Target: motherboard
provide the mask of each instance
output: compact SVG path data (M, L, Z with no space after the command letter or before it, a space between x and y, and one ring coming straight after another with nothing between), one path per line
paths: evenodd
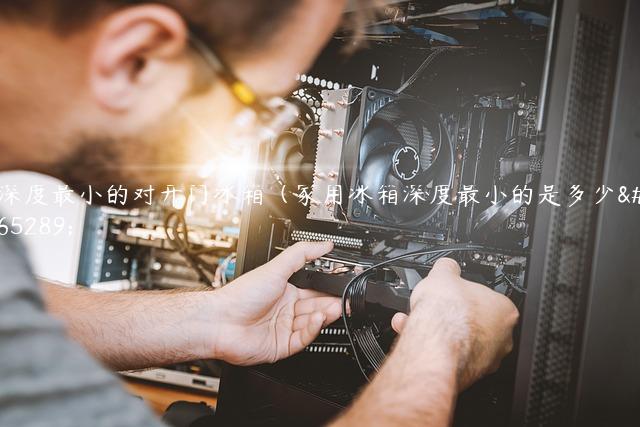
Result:
M298 241L333 241L334 250L295 273L289 281L298 287L318 290L342 298L343 318L322 330L320 336L299 356L259 370L264 373L340 405L346 405L382 365L396 338L389 321L396 312L410 312L410 294L442 256L457 260L463 277L509 297L521 309L527 294L527 270L542 167L543 139L539 133L540 87L549 17L536 12L496 7L444 17L428 15L404 25L381 22L367 33L369 47L342 60L341 51L349 37L337 36L308 75L299 76L300 86L288 99L301 110L295 125L262 146L256 184L265 194L265 204L250 215L256 232L263 233L269 245L263 249L251 244L245 251L244 270L259 265L261 254L268 260ZM509 357L500 371L462 396L487 422L504 419L507 413L516 355ZM421 2L409 3L399 13L417 13Z

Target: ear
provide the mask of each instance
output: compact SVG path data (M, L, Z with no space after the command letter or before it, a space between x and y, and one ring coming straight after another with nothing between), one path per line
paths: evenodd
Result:
M141 96L140 92L162 73L162 65L182 57L186 49L188 36L186 24L179 14L170 8L159 5L144 5L123 9L110 15L102 24L91 56L89 69L91 90L103 107L113 111L124 111L132 107L136 100Z

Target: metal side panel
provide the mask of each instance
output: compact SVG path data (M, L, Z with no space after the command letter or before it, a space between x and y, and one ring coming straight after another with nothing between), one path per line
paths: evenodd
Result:
M637 411L640 403L640 276L638 268L640 262L640 205L618 201L617 197L602 206L598 223L590 292L586 313L586 321L576 396L577 402L574 416L575 426L602 425L630 426L639 424ZM628 1L622 40L610 135L603 181L612 187L627 186L631 193L640 183L640 87L640 1Z
M521 335L512 424L519 426L571 426L585 317L586 299L589 289L594 251L595 231L599 213L594 191L601 183L608 136L617 59L617 52L624 1L597 2L593 0L566 0L561 3L556 38L545 133L544 167L540 182L544 185L554 185L559 194L560 208L546 206L537 212L528 280L529 292L523 316L523 331ZM586 190L581 204L568 208L570 186L576 184Z

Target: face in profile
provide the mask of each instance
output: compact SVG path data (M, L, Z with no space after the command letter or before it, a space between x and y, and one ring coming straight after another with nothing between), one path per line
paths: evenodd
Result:
M88 47L89 71L86 111L73 111L73 116L78 118L67 138L69 143L51 169L54 174L79 193L84 192L90 184L95 191L104 192L112 185L121 185L130 189L188 184L200 168L233 148L233 141L228 140L236 117L243 107L216 74L189 45L189 32L182 17L172 10L163 6L154 5L123 9L105 17L91 37L96 41ZM261 46L242 52L229 53L225 59L238 77L260 96L266 98L285 95L295 87L295 75L305 72L339 23L343 2L313 2L302 0L291 13L296 19L283 20L281 24Z

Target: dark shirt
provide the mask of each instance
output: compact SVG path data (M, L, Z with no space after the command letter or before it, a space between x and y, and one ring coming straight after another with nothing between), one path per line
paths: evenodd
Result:
M116 426L157 427L162 425L141 400L128 394L115 376L90 357L84 349L66 336L62 323L47 313L37 282L31 270L24 248L15 236L0 236L0 427L64 427L68 426L89 427Z

